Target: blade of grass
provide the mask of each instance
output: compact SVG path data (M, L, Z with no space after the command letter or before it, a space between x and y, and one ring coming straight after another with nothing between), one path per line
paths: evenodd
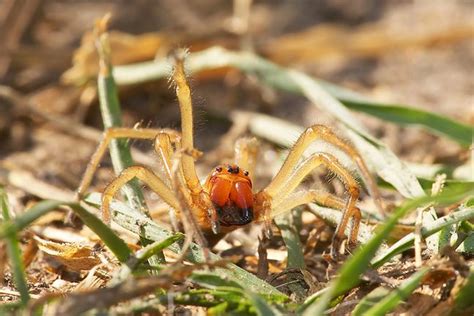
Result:
M305 96L316 106L330 113L347 127L346 133L359 152L371 166L373 166L379 176L383 179L391 184L404 196L410 198L416 197L424 195L424 191L414 175L408 169L393 153L387 146L370 135L366 131L361 124L350 112L350 111L323 89L320 86L317 82L307 75L294 71L290 71L289 75L293 82L299 86Z
M352 316L361 316L365 315L364 313L372 307L378 302L380 301L390 293L390 291L387 287L381 286L379 286L373 290L368 294L364 296L361 300L356 306L352 312Z
M12 220L5 222L0 225L0 239L6 238L11 234L15 234L25 228L37 219L58 207L63 204L61 202L50 200L45 200L36 204L25 212Z
M99 236L104 243L114 254L120 262L124 263L129 259L131 252L125 242L120 238L106 225L98 218L77 203L73 203L51 200L45 200L36 204L21 215L0 225L0 239L7 238L14 235L31 224L34 221L49 212L63 206L70 207L81 219L87 226Z
M286 246L288 254L287 257L287 268L294 268L301 269L305 268L305 265L303 251L303 246L301 242L297 227L294 222L296 214L292 211L278 216L274 219L276 224L279 228L281 232L281 235Z
M421 232L421 236L425 238L435 233L444 228L454 224L462 221L467 220L474 218L474 206L469 208L461 208L460 210L440 218L435 221L428 226L422 227ZM413 246L415 235L414 233L410 233L395 243L390 248L386 250L379 256L372 261L372 266L377 269L396 255L408 249Z
M112 252L121 263L126 263L132 255L132 253L125 242L113 232L113 230L108 226L100 219L82 207L78 204L70 204L70 206L73 210L81 219L87 227L88 227L99 236L101 240Z
M380 301L371 308L364 312L363 315L370 316L385 315L393 310L399 304L409 296L419 285L422 279L427 273L429 270L429 268L422 268L408 279L403 282L399 287L391 292Z
M471 143L472 127L427 111L416 109L408 106L387 104L368 100L353 92L323 81L314 80L319 84L335 98L351 109L363 112L398 124L417 125L453 139L461 145L467 148ZM218 47L213 47L190 55L188 59L188 68L191 73L196 73L200 71L225 67L234 67L246 73L253 74L272 87L296 94L302 94L301 90L289 77L285 69L249 52L234 52ZM171 68L166 61L160 60L115 67L114 75L119 85L135 84L168 77Z
M474 230L471 231L471 232L456 250L457 251L464 253L470 254L470 255L474 254Z
M474 265L471 265L469 275L464 284L457 294L455 298L454 310L452 315L461 315L464 313L467 313L463 315L468 315L469 311L474 313L474 305L472 301L474 294Z
M192 275L191 278L193 281L201 286L214 290L226 290L234 292L242 299L242 297L247 297L251 305L253 305L258 315L281 315L280 311L270 305L271 302L276 303L282 303L286 302L280 299L274 300L270 297L265 298L251 291L247 290L244 284L240 284L237 282L222 279L214 275L207 273L201 273L197 272Z
M104 129L122 126L122 118L117 88L112 73L113 68L111 63L110 50L106 29L109 17L105 16L97 25L94 31L96 34L96 45L99 56L99 72L97 80L100 109L104 126ZM126 139L115 139L110 142L109 149L113 167L116 175L118 175L126 168L133 165L130 149ZM143 212L147 212L144 205L144 198L139 186L138 181L134 179L124 186L122 190L127 198L130 205L134 208Z
M7 236L6 241L7 253L9 257L15 284L17 289L20 294L20 298L22 306L26 306L30 298L26 277L24 265L22 260L21 251L18 238L16 233L12 233ZM3 220L6 221L11 221L9 209L7 195L3 188L0 185L0 204L1 204Z
M156 241L163 240L171 236L172 233L158 225L150 219L143 215L138 213L124 204L114 200L111 204L112 218L117 224L134 233L147 239ZM230 278L247 285L246 286L251 290L257 293L271 295L286 298L286 296L264 281L261 280L252 274L229 262L227 269L215 268L216 273L223 278ZM205 262L203 255L202 248L196 244L192 243L185 259L193 263L201 263ZM86 202L96 207L100 207L101 201L101 195L97 193L93 193L85 198ZM181 246L175 243L171 245L168 249L179 254L181 251ZM213 261L222 259L220 257L210 252L210 256Z
M424 110L401 104L392 104L373 101L357 93L327 82L319 81L320 84L332 95L350 109L368 114L381 119L392 122L399 125L417 125L427 129L436 134L446 136L457 142L464 147L468 147L471 143L472 127L449 118Z
M283 315L281 312L274 308L265 301L265 299L259 295L252 292L246 291L244 291L243 295L246 295L249 299L253 306L256 310L257 315L262 316Z
M356 251L353 256L349 258L339 271L339 275L329 286L327 291L321 296L317 302L313 304L314 298L312 297L308 298L299 310L304 311L303 315L322 315L326 309L331 299L343 294L347 291L360 283L360 278L355 276L360 276L368 269L371 260L382 243L387 237L398 221L410 211L417 207L430 203L456 203L469 196L474 194L474 186L467 185L463 188L456 188L448 189L435 196L425 196L404 202L401 206L397 208L382 226L378 227L377 231L369 241L358 249Z
M126 264L122 266L120 270L112 280L109 284L111 285L115 285L123 281L134 271L142 264L148 260L148 259L167 248L174 243L180 241L184 239L184 235L181 233L175 233L175 234L161 241L156 241L139 250L127 260Z
M97 81L100 107L104 128L118 127L122 126L122 120L121 109L116 85L114 77L112 73L113 69L111 61L110 48L108 40L108 34L106 31L110 15L106 15L101 21L97 23L94 30L96 37L96 46L99 56L99 72ZM113 167L116 175L118 175L125 169L133 165L133 161L128 143L126 139L115 139L110 142L109 149ZM130 206L150 217L148 210L146 207L143 194L141 190L137 179L132 179L121 189L125 195ZM163 253L158 253L149 259L150 266L157 266L165 261ZM151 242L145 239L140 240L144 247Z

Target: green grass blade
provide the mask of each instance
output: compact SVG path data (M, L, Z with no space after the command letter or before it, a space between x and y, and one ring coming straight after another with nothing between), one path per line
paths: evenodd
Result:
M125 265L123 265L113 278L109 285L116 285L123 281L142 264L148 260L153 256L160 252L174 243L180 241L184 239L184 235L178 232L166 239L161 241L156 241L137 251L134 255L130 256Z
M422 269L406 280L396 289L391 292L379 302L375 304L376 305L371 308L362 314L364 315L371 316L385 315L394 309L399 304L409 296L419 285L422 279L427 273L429 270L429 268L422 268Z
M10 221L5 222L0 225L0 239L6 238L9 234L15 234L25 228L29 225L34 221L47 213L64 204L63 202L51 200L44 200L34 205L21 215Z
M173 244L180 241L184 240L184 236L182 233L178 232L166 239L161 241L156 241L137 251L135 255L136 259L135 266L143 263L151 257L161 251L167 248Z
M350 111L328 93L313 79L305 74L290 70L289 75L290 79L299 87L303 95L307 97L313 104L331 114L341 122L343 123L347 134L358 151L365 159L376 171L380 177L394 186L400 193L406 197L411 198L424 195L424 191L414 175L410 171L386 145L369 135L360 122L354 117Z
M474 218L474 206L469 208L463 208L460 210L440 218L426 226L421 228L421 236L425 238L437 232L446 227L448 227L456 223ZM372 266L376 268L381 266L392 258L396 255L408 249L413 246L415 235L414 233L410 233L398 241L385 251L379 256L372 261Z
M112 217L115 222L126 229L147 239L155 241L161 241L171 236L172 233L156 224L155 222L143 215L138 213L121 202L115 201L111 202ZM227 269L215 268L216 274L225 279L232 279L244 284L251 290L260 294L265 294L285 298L287 297L269 284L250 273L233 264L229 263ZM196 244L192 243L185 259L193 263L201 263L205 262L202 248ZM97 193L93 193L86 197L85 201L90 204L100 208L101 202L101 195ZM176 253L181 253L181 246L175 243L170 245L168 249ZM223 258L211 253L211 260L220 260Z
M364 316L366 311L370 309L372 307L378 302L379 302L391 292L388 288L381 286L379 286L373 290L368 294L361 299L361 300L356 306L352 312L351 316Z
M14 281L17 289L20 294L20 299L23 306L27 305L30 298L27 282L25 270L21 255L21 251L19 241L16 233L12 233L7 236L6 241L7 253L10 260ZM3 188L4 187L0 187L0 202L2 211L3 221L10 221L10 213L8 203L7 195Z
M467 237L456 250L457 251L464 253L471 254L471 255L474 254L474 230L472 230Z
M386 121L392 122L399 125L410 125L423 127L436 134L448 137L464 147L468 147L471 143L471 136L474 129L467 125L437 114L422 110L400 105L391 105L368 101L359 101L348 99L338 99L345 105L351 109L371 115Z
M87 226L99 236L104 243L114 254L120 262L125 263L129 258L131 254L130 250L123 240L116 235L113 231L98 218L77 203L73 203L51 200L45 200L38 203L29 209L23 214L12 220L3 223L0 227L0 239L13 235L25 228L37 219L49 212L52 211L61 206L68 206L76 213Z
M287 268L294 268L301 269L305 268L305 265L303 251L303 246L301 242L297 227L295 223L296 215L294 211L277 216L274 220L276 224L279 228L281 232L281 235L286 246L288 254L287 257Z
M100 69L97 81L100 108L104 127L104 129L122 126L122 117L118 93L114 78L112 74L112 65L110 61L110 50L107 38L107 33L100 35L96 41L100 59ZM109 149L113 167L116 175L118 175L126 168L133 165L133 161L128 143L126 139L115 139L110 142ZM125 194L130 205L135 209L146 212L144 205L144 198L137 180L134 179L121 189Z
M110 49L108 41L108 34L104 33L99 35L96 40L98 53L100 58L100 68L97 81L100 107L104 128L118 127L122 126L122 117L117 88L113 74L113 67L111 63ZM133 165L133 161L127 139L115 139L110 142L109 149L113 167L116 175L118 175L125 169ZM148 210L146 207L144 197L137 179L133 179L122 187L122 191L125 195L130 206L150 217ZM158 253L149 259L150 265L157 266L165 261L163 253ZM151 242L145 239L140 239L141 243L145 246Z
M264 298L252 292L245 291L244 293L249 299L253 306L256 310L257 315L262 316L283 315L282 313L268 304L267 303Z
M215 275L208 273L195 272L191 277L193 281L201 286L212 290L229 291L235 293L242 301L242 297L247 297L250 303L255 309L257 315L281 315L281 312L269 304L272 300L272 297L267 297L265 298L247 289L244 284L240 284L237 282L223 279ZM274 303L283 303L284 301L279 298L277 298Z
M100 219L96 216L85 209L78 204L68 204L73 210L81 219L84 223L87 226L100 237L101 241L107 246L121 263L126 263L132 254L131 250L130 250L125 242L113 232L113 230L108 226Z
M367 270L374 255L382 243L393 229L398 221L410 211L417 207L431 203L455 203L460 201L464 198L474 194L474 185L467 185L463 188L457 188L447 189L438 195L434 196L424 196L412 200L408 200L395 210L382 226L379 227L372 238L364 245L357 249L353 256L347 260L345 264L340 269L338 278L332 282L329 288L315 304L308 300L302 305L301 310L306 309L303 315L321 315L323 314L331 299L343 294L348 290L359 284L360 280L359 277Z
M474 314L474 305L473 301L474 295L474 265L471 265L469 275L466 280L462 288L460 289L455 298L455 302L454 306L453 315L465 315Z
M351 109L365 113L398 124L421 126L429 130L448 137L466 147L471 144L472 128L466 125L430 112L417 109L408 106L387 104L370 101L356 93L323 81L316 81L335 98ZM190 54L187 61L189 72L194 73L205 70L223 67L235 67L244 72L256 75L269 85L278 89L298 94L303 93L300 89L287 75L286 70L262 58L247 52L232 52L219 47L214 47L196 53ZM115 67L114 75L119 85L134 84L168 77L170 68L166 61L162 60Z

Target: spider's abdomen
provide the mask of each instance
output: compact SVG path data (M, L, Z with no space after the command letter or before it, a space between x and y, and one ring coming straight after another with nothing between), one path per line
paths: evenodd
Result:
M219 166L208 179L206 183L206 187L210 197L217 211L219 219L221 225L225 226L244 225L250 223L253 219L253 201L252 184L247 172L243 172L236 166L227 165L229 166Z

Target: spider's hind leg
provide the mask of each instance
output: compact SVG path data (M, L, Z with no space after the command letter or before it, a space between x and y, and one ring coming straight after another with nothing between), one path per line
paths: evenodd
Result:
M343 167L333 155L325 153L315 153L305 160L278 186L278 190L267 192L267 188L257 194L263 196L267 203L271 203L274 210L282 209L286 205L286 209L290 209L291 199L288 203L288 198L292 198L291 194L312 170L321 165L323 165L337 175L344 184L349 195L347 200L344 205L334 204L336 200L332 199L330 200L338 209L342 210L342 217L336 229L332 245L333 249L338 251L345 238L345 230L351 218L353 219L352 229L350 235L350 241L351 245L356 243L360 219L360 212L356 205L359 195L359 188L357 182L350 172ZM302 204L308 203L312 200L308 200ZM318 197L313 194L313 199Z

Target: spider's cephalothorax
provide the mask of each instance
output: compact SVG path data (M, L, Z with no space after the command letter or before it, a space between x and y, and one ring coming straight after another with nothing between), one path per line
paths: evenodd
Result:
M245 225L251 222L254 218L253 211L253 201L252 184L248 172L241 169L236 165L219 165L213 172L206 181L205 188L217 212L219 221L222 226L238 226Z

